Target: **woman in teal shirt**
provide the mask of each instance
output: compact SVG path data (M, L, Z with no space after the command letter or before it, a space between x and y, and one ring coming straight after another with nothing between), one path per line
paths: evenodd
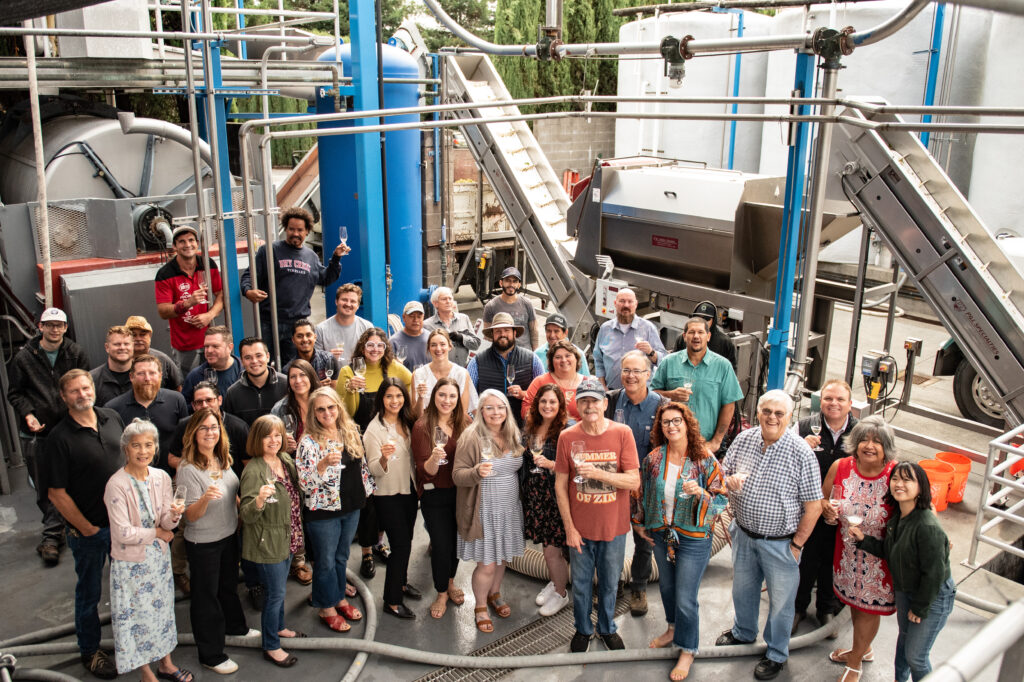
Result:
M906 682L910 677L916 682L931 673L929 654L939 632L945 624L953 607L956 591L950 572L948 538L931 509L931 492L929 480L924 470L916 463L903 462L896 465L890 475L888 502L899 506L899 513L892 516L887 523L884 541L866 536L856 527L849 527L849 533L860 549L886 560L892 575L897 613L898 635L895 658L895 678L897 682Z
M658 409L651 432L654 449L641 464L641 488L632 495L634 531L653 546L660 577L659 587L668 625L665 633L651 641L650 648L667 647L674 644L682 650L670 676L672 680L686 679L699 645L699 623L698 588L711 555L712 523L727 505L723 475L716 458L708 454L695 417L685 405L677 402L666 402Z

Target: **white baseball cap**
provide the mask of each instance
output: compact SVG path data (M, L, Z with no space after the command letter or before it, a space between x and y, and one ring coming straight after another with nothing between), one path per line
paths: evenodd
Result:
M58 321L66 324L68 320L67 315L60 309L51 307L43 311L40 318L40 323L52 321Z

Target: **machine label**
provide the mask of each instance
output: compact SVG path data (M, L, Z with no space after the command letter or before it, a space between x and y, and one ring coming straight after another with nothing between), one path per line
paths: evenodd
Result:
M659 235L652 235L651 240L652 246L653 246L678 250L679 246L678 239Z
M592 202L597 203L601 202L601 189L596 187L592 189Z

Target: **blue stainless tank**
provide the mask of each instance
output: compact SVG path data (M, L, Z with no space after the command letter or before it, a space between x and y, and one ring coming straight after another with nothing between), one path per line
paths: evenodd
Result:
M391 269L393 280L388 311L400 314L405 303L411 300L422 300L423 282L420 143L420 130L388 132L386 139L386 163ZM325 253L337 246L339 227L347 226L348 244L354 252L343 260L342 276L325 292L327 315L335 314L334 293L341 283L354 282L365 288L385 286L385 273L363 274L358 256L361 240L358 227L358 202L356 176L355 135L336 135L319 138L320 195ZM420 76L415 60L407 52L388 45L383 45L383 73L386 78L416 78ZM401 108L418 106L418 84L385 83L382 108ZM331 86L325 85L316 91L317 113L334 113L334 99L327 91ZM351 44L345 43L336 48L344 76L351 76ZM385 117L384 123L415 122L420 119L417 115ZM383 239L383 225L371 225L368 231L371 239ZM319 127L352 126L352 121L319 123ZM319 57L319 61L335 61L335 50L328 50Z

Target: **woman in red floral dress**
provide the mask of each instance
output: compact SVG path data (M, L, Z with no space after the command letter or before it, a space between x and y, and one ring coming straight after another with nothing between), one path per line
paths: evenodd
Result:
M846 665L839 682L857 682L860 678L862 661L874 661L871 644L878 630L881 616L895 613L895 605L891 574L885 561L857 548L846 530L855 525L865 534L882 540L893 507L885 502L889 475L894 466L895 448L894 433L881 417L871 416L860 421L845 439L844 449L850 455L833 463L825 477L822 488L825 500L823 514L827 522L840 524L840 531L837 535L833 563L833 588L838 598L850 607L854 633L851 649L836 649L828 655L831 661Z

